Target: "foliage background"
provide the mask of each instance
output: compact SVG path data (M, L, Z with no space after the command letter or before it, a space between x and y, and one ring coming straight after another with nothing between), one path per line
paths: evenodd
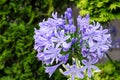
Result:
M80 8L80 13L81 15L90 14L91 20L94 20L100 22L106 22L116 19L120 19L120 0L78 0L76 3L78 8Z
M40 61L37 60L36 55L37 54L35 50L33 49L34 43L33 34L34 36L34 28L39 28L38 23L44 19L45 18L50 17L51 13L51 12L56 11L61 14L62 13L66 10L66 8L71 6L78 1L81 2L78 0L63 0L65 1L57 0L0 0L0 80L66 80L66 77L65 77L60 73L57 71L55 73L51 78L48 78L48 74L45 73L44 70L43 66ZM93 19L97 17L96 16L92 14L89 15L92 15ZM88 3L84 3L87 5L88 5ZM102 8L101 6L100 9Z

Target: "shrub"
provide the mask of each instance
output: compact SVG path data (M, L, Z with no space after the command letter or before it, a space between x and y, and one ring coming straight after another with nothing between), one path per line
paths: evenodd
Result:
M116 19L120 19L120 1L118 0L113 0L115 1L109 0L93 0L95 1L91 0L78 0L77 3L76 2L78 8L80 8L80 13L81 15L90 14L91 18L91 20L94 20L100 22L106 22L110 20Z

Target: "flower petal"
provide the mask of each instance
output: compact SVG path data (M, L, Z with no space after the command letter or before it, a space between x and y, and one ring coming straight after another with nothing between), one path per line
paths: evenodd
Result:
M87 64L87 60L82 60L82 62L85 66Z
M92 68L96 71L99 72L101 70L99 68L93 65L90 67Z
M91 78L92 74L91 68L88 68L87 74L89 75L87 76Z

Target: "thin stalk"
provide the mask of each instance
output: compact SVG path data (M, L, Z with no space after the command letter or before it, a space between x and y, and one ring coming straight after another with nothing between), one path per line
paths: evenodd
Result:
M111 63L115 66L116 71L119 72L120 71L119 67L115 64L111 57L106 53L107 58L109 59Z

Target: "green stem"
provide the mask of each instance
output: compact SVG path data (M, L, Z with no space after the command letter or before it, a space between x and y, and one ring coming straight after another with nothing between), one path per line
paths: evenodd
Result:
M115 64L111 57L106 53L106 55L110 61L115 67L116 71L119 72L120 71L119 67Z

